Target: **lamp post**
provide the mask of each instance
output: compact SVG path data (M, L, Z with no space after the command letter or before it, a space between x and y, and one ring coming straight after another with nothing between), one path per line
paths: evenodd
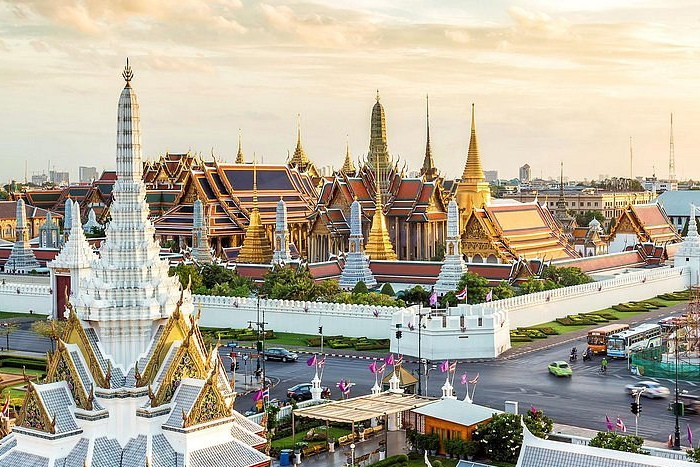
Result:
M680 409L678 397L679 396L678 385L678 334L679 326L676 324L675 333L675 401L674 405L675 423L674 441L674 445L673 449L680 451L681 447L679 420L679 413Z
M354 467L355 463L355 453L354 455L356 445L353 442L350 446L351 454L351 466Z
M258 357L257 358L257 363L256 374L259 374L261 367L261 357L264 353L265 341L265 324L269 324L265 322L265 308L262 309L262 322L260 319L260 304L261 296L257 294L257 313L256 322L248 321L249 329L252 329L252 325L255 324L257 329L257 336L256 349ZM263 355L262 362L262 377L263 387L265 386L266 380L266 374L265 359ZM262 333L262 340L261 337L261 331Z

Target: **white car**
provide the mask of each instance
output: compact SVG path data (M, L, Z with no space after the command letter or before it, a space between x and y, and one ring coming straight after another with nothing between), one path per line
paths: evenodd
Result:
M667 388L653 381L641 381L636 383L632 384L626 386L626 392L630 394L643 390L642 396L649 398L667 398L670 394L670 390Z

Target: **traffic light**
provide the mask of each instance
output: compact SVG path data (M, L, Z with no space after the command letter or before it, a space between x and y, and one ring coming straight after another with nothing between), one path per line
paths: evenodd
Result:
M318 332L319 334L323 334L323 326L319 326L318 328Z
M257 341L256 348L257 352L262 352L263 350L263 343L261 341Z
M672 403L672 414L680 416L684 416L684 406L683 402L679 402L675 403L676 402Z
M631 403L631 413L633 413L635 415L639 415L640 411L640 406L638 402L635 401Z
M402 332L401 330L397 330L396 333L396 337L397 339L401 339L402 337Z

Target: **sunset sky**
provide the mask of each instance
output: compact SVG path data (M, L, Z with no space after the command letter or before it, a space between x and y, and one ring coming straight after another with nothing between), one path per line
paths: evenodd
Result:
M634 175L668 176L669 116L673 111L678 177L700 179L697 149L700 137L700 5L697 1L623 0L424 1L412 0L305 1L189 0L0 0L0 135L3 167L0 177L23 179L26 159L30 172L45 170L50 163L76 177L79 164L114 169L117 101L123 82L120 74L128 55L135 73L133 85L140 100L144 157L153 158L162 153L192 151L230 161L234 160L240 127L246 159L255 154L266 162L282 163L296 143L296 114L301 113L303 147L317 166L342 166L347 136L355 160L368 151L370 114L378 88L386 111L389 152L417 170L425 151L425 95L430 94L431 139L436 164L447 177L460 176L468 147L470 102L475 102L480 148L485 169L497 169L501 178L516 177L518 167L529 162L535 176L556 176L561 159L568 177L629 176L629 136L634 140Z

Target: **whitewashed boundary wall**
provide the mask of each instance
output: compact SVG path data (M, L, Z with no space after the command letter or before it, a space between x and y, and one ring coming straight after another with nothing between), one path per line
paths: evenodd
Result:
M662 267L653 269L624 273L612 279L504 299L482 304L486 308L508 311L511 329L545 323L568 315L589 312L607 308L620 303L647 299L665 293L683 290L689 286L689 268Z
M50 287L46 285L15 283L10 282L6 279L5 284L0 283L0 311L23 313L27 313L31 312L48 315L52 315L52 292Z
M393 313L404 308L317 302L308 302L285 300L264 300L260 301L260 322L264 309L266 328L282 332L316 334L319 326L323 326L324 335L341 335L350 337L387 338L389 326ZM257 299L200 295L193 296L195 306L201 304L200 326L219 328L247 328L250 322L258 322Z

